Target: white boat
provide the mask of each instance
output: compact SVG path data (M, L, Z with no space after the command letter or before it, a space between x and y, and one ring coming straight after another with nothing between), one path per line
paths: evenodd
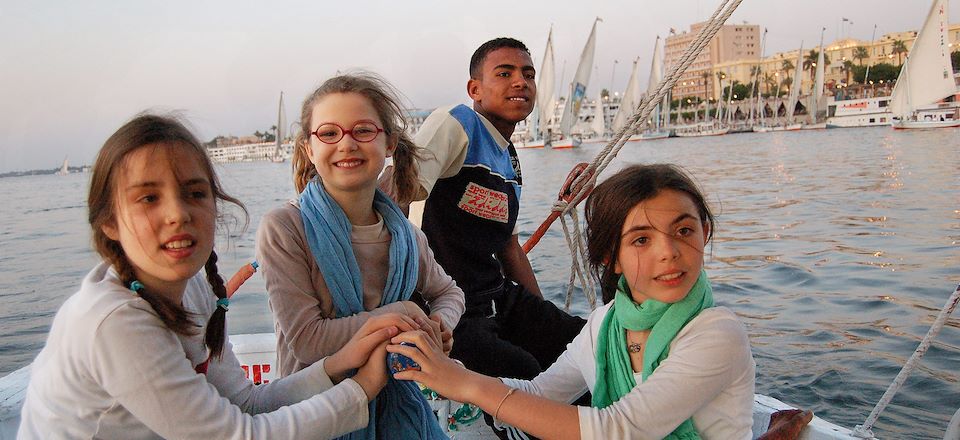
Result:
M55 174L55 175L60 176L68 175L70 173L68 165L68 159L65 157L61 167Z
M568 149L578 147L582 144L582 138L575 136L571 136L567 137L562 137L551 142L551 149Z
M831 116L826 120L826 128L842 128L886 126L890 125L892 118L889 105L891 96L879 96L866 98L837 100L828 103L828 112Z
M802 82L802 76L803 72L802 68L803 60L803 44L802 42L796 58L794 75L790 89L786 110L786 122L778 127L774 127L773 131L782 131L799 130L802 126L794 117L796 107L799 101L800 90Z
M651 120L649 121L652 126L643 132L640 137L644 140L651 140L667 138L670 135L669 130L664 129L669 118L669 100L665 94L663 101L657 105L652 114ZM649 74L648 87L646 92L647 96L652 96L656 93L656 88L663 78L663 72L662 55L659 36L657 36Z
M729 132L730 128L717 122L706 122L677 128L676 128L675 133L677 137L695 137L726 135Z
M934 0L926 19L902 67L892 94L890 105L893 116L892 126L896 129L939 128L960 126L960 109L953 107L930 106L949 96L958 94L951 63L947 32L948 26L948 0Z
M581 54L579 64L575 75L570 87L560 125L561 139L552 143L552 148L572 148L580 145L580 140L572 135L572 128L577 121L580 110L585 98L591 72L593 68L593 62L596 44L596 31L597 23L602 20L598 17L594 21L591 32Z
M816 62L815 77L814 84L808 99L807 112L808 110L808 122L802 125L802 129L806 130L817 129L826 129L826 122L821 120L820 115L820 109L823 103L824 91L825 58L823 44L823 34L826 28L822 28L818 57Z
M532 148L543 148L550 143L548 139L552 132L551 128L554 124L553 116L556 105L554 94L555 71L552 38L552 28L551 26L546 44L544 55L538 75L537 92L535 108L528 117L527 131L520 141L514 143L515 148L521 149Z
M616 134L627 125L629 119L635 112L642 99L642 92L639 85L639 59L634 59L630 77L623 95L620 101L618 110L611 124L611 130Z
M284 109L283 97L283 93L281 90L279 101L277 123L275 133L275 150L268 160L277 163L281 163L289 158L283 146L283 139L285 132L286 121Z
M278 369L276 365L276 336L272 333L230 335L230 342L248 378L256 384L269 382L278 378ZM15 440L20 418L20 413L30 375L30 367L26 366L0 378L0 440ZM451 439L465 440L470 439L480 440L497 438L480 417L460 423L455 423L451 430L451 418L457 421L456 413L471 413L471 411L460 411L462 404L441 398L430 400L431 406L436 413L442 428ZM792 407L776 399L756 393L753 408L753 435L759 435L767 430L770 415L775 411ZM854 440L850 430L836 425L815 416L813 421L806 427L801 438L823 440Z
M773 130L771 126L761 125L755 125L752 127L752 131L756 133L767 133Z
M770 131L776 132L781 131L796 131L802 129L802 123L786 123L768 127Z
M653 140L669 138L671 133L668 131L657 130L659 131L650 131L644 132L638 135L631 136L629 139L630 141L637 140Z

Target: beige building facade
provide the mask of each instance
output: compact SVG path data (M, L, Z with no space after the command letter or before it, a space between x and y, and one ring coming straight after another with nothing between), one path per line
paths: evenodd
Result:
M673 98L688 97L698 97L702 99L706 96L719 96L714 66L736 60L751 60L755 63L760 57L760 25L745 23L724 25L688 68L684 75L678 80L673 90ZM690 30L677 33L671 29L671 33L664 41L664 63L665 71L669 72L680 60L687 48L706 24L702 22L691 25Z
M825 54L829 61L825 71L824 82L833 87L850 83L851 79L844 67L844 61L850 61L854 65L875 65L881 63L900 65L906 58L907 53L895 54L894 47L896 41L902 41L908 53L917 37L917 31L887 33L874 41L866 41L854 39L841 39L825 45ZM723 93L716 74L722 72L727 78L722 86L727 87L729 80L735 80L743 84L750 84L754 79L751 72L758 64L761 69L760 89L762 93L776 93L774 84L781 83L781 93L789 93L790 81L794 74L794 69L785 69L785 60L795 66L798 58L799 49L774 54L761 60L739 59L716 63L711 66L713 82L710 86L712 99L718 99ZM960 51L960 23L949 25L948 34L948 47L951 52ZM814 87L811 70L802 71L801 93L807 93ZM866 58L856 58L857 47L864 47L868 53ZM819 49L815 46L803 47L803 59L808 55L811 49ZM764 81L765 77L771 77L772 81ZM693 95L685 92L682 96ZM702 88L699 96L703 96Z

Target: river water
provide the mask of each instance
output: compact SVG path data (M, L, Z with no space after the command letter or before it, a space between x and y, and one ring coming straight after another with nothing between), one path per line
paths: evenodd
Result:
M886 128L733 135L698 139L680 138L626 144L605 175L630 162L672 162L687 168L703 186L717 215L718 227L706 259L718 304L733 308L748 328L757 365L757 391L814 411L821 417L850 428L862 422L922 338L960 278L960 130L896 131ZM97 260L90 246L85 203L89 174L0 178L0 375L28 364L42 347L54 313ZM941 438L947 422L960 403L960 315L950 319L917 369L881 417L874 431L884 438ZM227 222L218 244L221 272L229 274L253 256L257 221L267 211L294 196L288 164L242 163L217 167L226 191L245 202L251 220L244 230L241 218ZM575 162L590 161L603 145L589 144L574 150L519 150L525 181L520 219L521 241L544 219L565 176ZM562 304L571 260L558 222L529 255L543 291ZM235 295L228 318L231 333L271 332L273 328L262 279L256 275ZM572 311L583 316L590 310L582 295L575 296Z

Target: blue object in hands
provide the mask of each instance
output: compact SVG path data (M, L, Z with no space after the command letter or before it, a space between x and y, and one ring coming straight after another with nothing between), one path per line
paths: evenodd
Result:
M408 370L419 370L421 369L420 365L410 358L404 355L397 353L388 353L387 362L388 368L393 374ZM416 344L405 342L401 342L400 345L414 347L415 349Z

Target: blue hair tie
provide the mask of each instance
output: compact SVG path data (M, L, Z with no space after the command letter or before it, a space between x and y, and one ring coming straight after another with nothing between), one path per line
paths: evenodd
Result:
M259 263L256 261L252 261L250 264L253 269L256 270L259 268Z
M222 308L225 312L229 310L229 299L227 298L221 298L216 301L217 307Z
M129 289L135 293L139 293L139 289L140 290L144 288L143 284L136 280L135 280L130 283L130 285Z

